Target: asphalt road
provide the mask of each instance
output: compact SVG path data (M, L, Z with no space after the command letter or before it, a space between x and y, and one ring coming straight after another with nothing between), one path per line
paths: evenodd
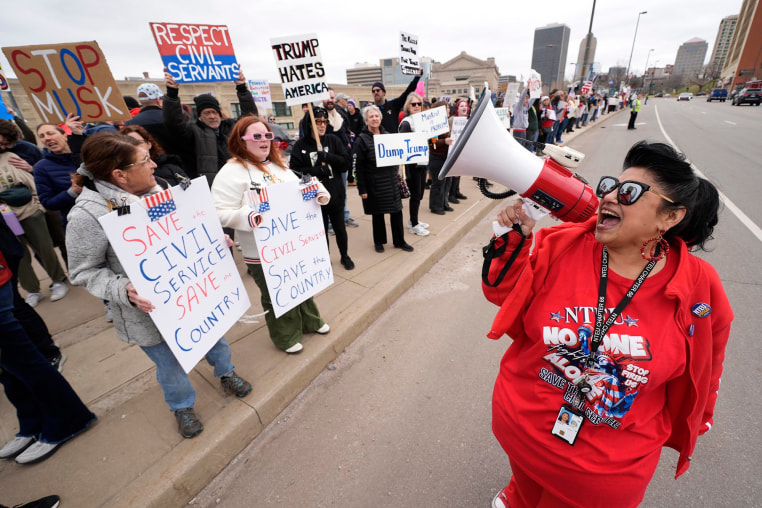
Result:
M487 507L493 495L509 481L510 473L506 458L490 431L490 396L498 363L510 340L493 341L483 338L496 309L482 298L480 287L481 247L490 236L490 221L485 219L357 340L287 410L191 502L192 506L258 507L271 506L352 507ZM657 508L680 507L762 507L759 473L762 448L760 397L755 383L762 368L755 345L760 327L762 239L753 232L762 222L760 163L762 148L758 140L762 108L731 107L729 103L707 103L699 98L679 103L673 99L651 99L639 115L637 131L627 131L625 114L576 138L571 146L587 155L578 171L594 183L603 174L619 174L625 151L637 140L665 141L664 132L733 203L723 210L709 253L701 253L719 272L736 313L713 430L700 439L689 471L677 481L673 479L677 453L666 449L642 506ZM749 228L730 210L738 208L752 222Z

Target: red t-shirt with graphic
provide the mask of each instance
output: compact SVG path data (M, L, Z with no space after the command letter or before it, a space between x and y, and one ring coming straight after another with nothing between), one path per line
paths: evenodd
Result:
M666 299L663 293L678 264L677 253L672 250L663 269L647 278L634 297L607 332L597 352L596 367L588 371L592 391L585 396L572 383L582 375L594 326L600 276L602 245L586 234L551 266L545 284L534 297L524 317L524 337L518 338L503 358L493 397L493 428L496 436L510 457L537 481L573 506L637 506L657 465L662 446L670 434L670 422L666 410L666 384L684 370L686 362L682 333L675 324L675 301ZM550 433L564 403L577 407L586 416L573 447ZM622 299L633 283L609 270L606 300L606 316Z

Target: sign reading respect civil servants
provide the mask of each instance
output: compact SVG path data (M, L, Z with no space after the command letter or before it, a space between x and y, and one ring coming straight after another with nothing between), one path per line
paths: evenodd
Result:
M111 73L104 55L95 41L73 43L11 47L1 48L43 122L63 123L70 112L81 117L82 122L125 120L130 118L128 109Z
M294 181L268 186L260 192L266 193L269 204L269 210L262 212L262 221L253 231L275 316L279 317L332 284L334 280L320 207L313 195L304 200L299 183Z
M403 164L428 164L429 156L428 136L424 133L411 132L407 133L388 134L374 135L374 146L377 166L382 167Z
M228 27L223 25L186 24L178 23L149 23L153 35L165 67L178 83L201 82L234 81L238 79L239 67L230 37Z
M325 70L322 60L317 34L307 34L308 35L278 37L271 39L271 47L276 61L286 103L289 106L298 105L321 100L329 99L328 85L325 76Z
M149 314L185 372L189 372L236 322L250 306L249 298L222 231L206 178L200 177L195 179L186 191L177 186L147 197L130 206L130 213L119 216L115 210L99 219L118 258L139 295L150 300L156 308Z

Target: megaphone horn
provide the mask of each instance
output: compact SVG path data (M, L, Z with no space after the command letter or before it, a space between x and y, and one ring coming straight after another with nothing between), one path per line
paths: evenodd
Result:
M592 188L576 177L573 172L549 158L543 159L539 158L518 143L503 126L491 103L491 93L487 89L460 136L450 148L447 159L439 174L439 179L457 176L473 176L495 181L514 190L523 197L528 198L549 211L554 217L567 222L583 222L592 216L599 203Z

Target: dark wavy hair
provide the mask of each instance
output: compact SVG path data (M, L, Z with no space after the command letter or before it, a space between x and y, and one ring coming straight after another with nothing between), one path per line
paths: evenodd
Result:
M682 221L665 233L664 238L681 238L688 246L704 250L706 242L711 239L714 228L717 224L720 205L719 193L714 185L707 180L698 176L684 155L667 144L654 142L640 141L631 147L624 160L623 169L638 167L646 169L663 190L666 195L675 201L674 204L661 199L662 207L685 208L686 214Z
M271 131L270 127L257 116L251 115L247 115L242 117L236 122L228 139L228 147L233 159L244 165L248 163L254 165L264 172L264 167L261 162L254 161L246 146L246 142L240 138L245 134L248 127L257 122L262 123L268 131ZM279 150L274 142L271 142L270 149L268 157L271 161L284 168L288 167L287 166L281 155Z
M143 127L139 125L124 126L120 131L120 134L126 135L130 133L135 133L141 136L143 139L151 144L150 155L151 159L155 161L162 155L166 153L161 144Z

